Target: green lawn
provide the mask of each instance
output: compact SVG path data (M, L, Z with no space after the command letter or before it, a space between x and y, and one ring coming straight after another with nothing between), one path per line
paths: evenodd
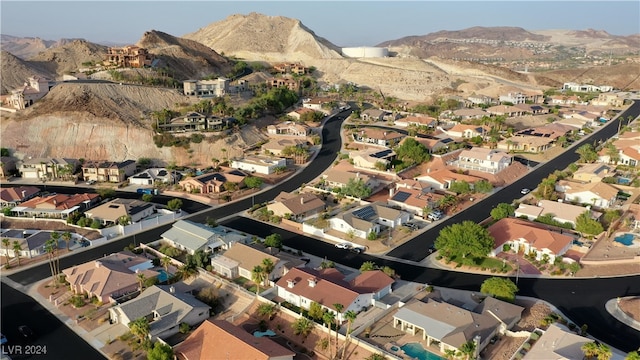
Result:
M508 272L514 268L508 263L503 263L503 261L499 259L489 257L479 258L457 258L455 255L451 260L452 262L473 267L480 268L485 268L490 270L494 269L499 272L505 270Z

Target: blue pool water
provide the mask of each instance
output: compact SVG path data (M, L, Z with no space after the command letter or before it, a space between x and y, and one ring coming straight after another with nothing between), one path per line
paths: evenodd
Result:
M628 185L631 181L631 179L619 177L617 180L618 184L624 185Z
M168 280L171 276L164 270L158 270L159 274L157 277L158 281L158 282L162 283Z
M401 349L397 346L394 345L390 347L391 350L395 352L399 351Z
M426 350L418 343L409 343L401 347L405 354L413 358L421 360L443 360L443 358L437 355Z
M633 243L634 235L629 233L627 233L620 236L615 237L614 241L615 241L622 244L626 246L631 246Z
M267 336L272 337L270 336L274 336L277 334L272 330L269 329L264 332L256 331L252 334L256 337L260 337Z

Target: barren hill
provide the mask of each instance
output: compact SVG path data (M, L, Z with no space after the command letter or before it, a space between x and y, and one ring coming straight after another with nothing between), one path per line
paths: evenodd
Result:
M194 40L212 48L217 52L250 60L277 61L303 61L311 59L340 58L340 48L323 38L316 36L314 32L307 28L298 20L280 16L268 16L256 13L251 13L247 15L232 15L221 21L213 23L192 33L185 35L185 38Z
M384 42L378 45L383 47L403 45L408 41L432 41L440 39L480 39L489 40L512 41L544 41L548 40L548 36L534 34L524 29L517 27L474 27L456 31L444 30L420 36L410 36Z
M92 61L101 62L104 58L107 51L107 47L82 40L75 40L64 45L50 48L29 59L30 62L36 63L50 72L60 75L66 72L76 71L78 68L82 67L82 63Z
M231 66L229 61L210 48L198 42L192 40L176 37L160 31L152 30L144 33L137 45L148 49L150 53L161 60L160 66L166 66L175 72L174 76L179 79L201 78L213 74L220 76L226 74L230 70Z
M3 50L0 55L1 66L0 67L0 74L1 84L0 93L3 94L9 93L11 90L20 86L31 76L41 76L51 78L55 75L27 61L21 59L8 52Z
M24 59L28 59L49 48L60 46L64 45L75 40L82 40L80 39L68 39L64 38L57 40L46 40L36 37L19 37L3 34L0 37L0 48L4 51L10 52L17 57Z
M544 76L556 79L560 82L574 82L590 84L596 84L609 85L622 90L640 90L640 64L634 63L628 63L609 66L596 66L587 68L555 70L542 73Z

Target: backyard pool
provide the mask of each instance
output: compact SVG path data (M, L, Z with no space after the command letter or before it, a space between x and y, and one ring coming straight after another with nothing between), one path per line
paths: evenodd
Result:
M617 180L618 184L625 185L626 185L630 184L631 180L632 179L620 177Z
M402 346L401 348L405 353L407 355L413 358L421 360L442 360L443 358L437 355L426 350L422 347L420 343L409 343Z
M634 245L634 241L635 235L631 233L625 233L625 234L615 237L614 240L615 241L622 244L626 246L632 246Z
M393 345L389 348L393 351L396 352L400 350L401 349L397 346Z
M158 270L159 274L157 277L159 283L162 283L166 281L173 276L169 275L166 271L161 269L162 270Z
M275 336L276 334L273 330L267 329L267 330L263 332L259 331L256 331L252 334L256 337L260 337L267 336L272 337L270 336Z

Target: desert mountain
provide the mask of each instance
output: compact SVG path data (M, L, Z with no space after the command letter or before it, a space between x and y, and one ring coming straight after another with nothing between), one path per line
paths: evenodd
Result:
M637 36L622 36L612 35L607 32L589 29L581 31L560 30L529 31L516 27L474 27L457 31L441 31L420 36L410 36L384 42L378 45L388 47L399 53L425 58L432 56L438 56L444 58L518 60L536 58L554 58L559 55L572 54L601 54L605 53L624 54L640 51L640 43Z
M2 94L6 94L25 83L30 76L39 76L53 78L55 75L27 61L21 59L6 51L2 50L0 57L1 64L0 69L1 86L0 93Z
M226 74L230 70L231 66L229 61L210 48L198 42L192 40L176 37L156 30L152 30L145 33L137 44L139 46L148 49L150 53L160 60L159 66L166 67L175 72L174 75L177 79L201 78L213 74L220 76Z
M71 72L76 71L82 67L82 63L91 61L100 62L103 60L107 52L107 47L82 40L75 40L61 46L49 48L35 56L29 59L29 61L38 64L47 71L61 75L66 72Z
M24 59L27 59L45 50L50 48L64 45L75 40L82 40L80 39L68 39L64 38L57 40L46 40L36 37L19 37L2 34L0 37L0 48L5 51L9 52L17 57Z
M251 13L247 15L232 15L221 21L213 23L192 33L185 35L185 38L194 40L212 48L219 53L249 60L278 61L302 61L314 59L340 58L340 48L323 38L319 37L311 30L306 27L298 20L280 16L268 16L256 13Z

